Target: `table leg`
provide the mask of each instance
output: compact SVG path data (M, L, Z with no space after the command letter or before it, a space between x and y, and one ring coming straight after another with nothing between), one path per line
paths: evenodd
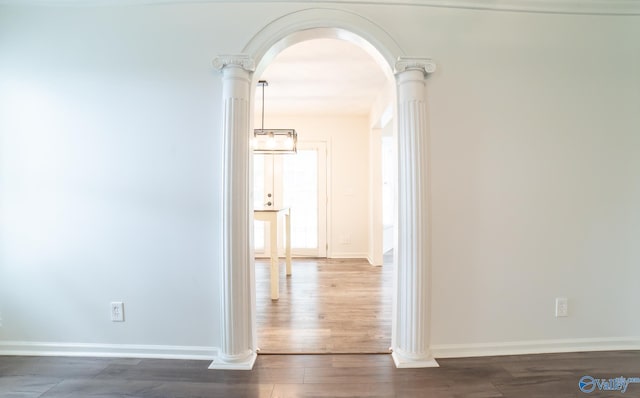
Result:
M271 300L279 300L279 275L278 252L278 247L277 243L278 239L277 230L277 216L275 213L270 222L270 233L271 267L270 272L271 294Z
M286 229L286 275L289 276L292 274L291 257L291 239L290 212L290 208L285 215Z

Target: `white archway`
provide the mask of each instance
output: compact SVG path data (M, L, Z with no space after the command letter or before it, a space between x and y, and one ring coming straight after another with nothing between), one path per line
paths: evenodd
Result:
M386 67L392 70L398 57L403 57L405 53L393 38L383 29L371 21L357 14L341 10L325 8L310 8L285 15L273 21L264 27L251 39L242 52L252 57L258 64L257 74L260 75L263 70L277 54L285 48L297 42L318 38L335 38L348 40L362 47L380 62L386 61Z
M249 41L242 54L218 56L213 65L223 73L223 210L220 286L222 309L221 329L222 341L218 356L211 365L211 369L252 369L257 355L255 308L255 283L252 246L249 238L252 224L250 192L250 169L249 131L255 82L252 74L258 75L280 51L291 45L305 40L321 38L337 38L351 41L368 51L388 73L394 72L397 84L398 124L398 200L397 237L395 247L393 322L391 348L394 361L398 367L415 367L438 366L429 351L430 282L430 215L427 106L425 92L427 75L435 70L435 64L430 59L405 57L400 47L383 29L359 15L339 10L322 8L304 10L288 14L268 24Z

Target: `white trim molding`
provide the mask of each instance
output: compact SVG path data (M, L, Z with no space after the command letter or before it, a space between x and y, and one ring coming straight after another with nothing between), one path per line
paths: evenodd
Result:
M238 3L254 3L258 4L281 3L295 3L299 4L312 3L316 5L388 5L480 10L560 14L589 15L640 16L640 1L634 0L396 0L319 0L315 1L281 0L234 0ZM230 0L0 0L0 5L56 6L95 7L145 5L185 4L202 3L228 3Z
M621 350L640 350L640 336L635 337L593 338L571 339L539 340L529 341L504 342L459 344L450 344L432 345L430 349L435 358L450 358L467 357L534 354L574 352L604 351Z
M395 72L397 73L404 72L410 70L416 70L420 71L424 74L428 74L436 72L436 66L435 62L428 58L414 57L398 57L395 63Z
M257 63L256 74L260 76L264 69L275 57L279 52L292 45L307 40L317 38L334 38L349 41L359 46L370 54L384 70L392 68L398 57L404 55L404 51L389 33L377 24L352 11L326 8L307 8L284 15L272 21L266 25L254 35L244 48L242 52L253 57Z
M368 259L368 257L367 253L363 252L333 252L332 251L331 256L327 256L327 258L340 259Z
M66 343L54 342L0 341L0 355L41 356L66 356L89 357L136 358L175 359L204 360L212 360L218 356L219 351L218 347L194 346L141 345L121 344Z
M221 55L217 57L212 61L213 65L216 70L221 71L228 66L234 66L239 67L247 71L252 72L255 70L255 64L252 58L245 54L239 54L235 55Z
M429 124L426 97L426 79L429 71L435 71L435 62L425 58L405 58L399 58L395 66L396 71L398 118L398 140L397 223L395 242L394 295L392 342L393 359L397 367L430 367L439 366L429 351L431 283L431 245Z
M222 55L214 59L213 64L222 74L222 94L223 112L222 135L223 157L220 167L224 170L222 192L222 213L220 263L220 274L218 290L220 294L221 310L221 344L219 353L210 366L211 369L228 369L251 370L257 357L255 333L254 287L255 281L251 233L253 222L249 187L251 164L249 155L250 123L250 99L252 75L255 65L253 59L243 53L238 55Z

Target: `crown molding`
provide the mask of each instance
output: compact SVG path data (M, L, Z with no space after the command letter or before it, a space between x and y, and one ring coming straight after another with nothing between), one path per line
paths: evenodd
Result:
M319 0L311 2L315 5L325 4L387 5L402 6L413 6L464 9L475 10L485 10L540 13L587 15L640 16L640 0L398 0L394 1L388 0ZM76 6L81 7L137 5L181 4L228 3L302 3L298 0L159 0L0 0L0 5L49 6Z

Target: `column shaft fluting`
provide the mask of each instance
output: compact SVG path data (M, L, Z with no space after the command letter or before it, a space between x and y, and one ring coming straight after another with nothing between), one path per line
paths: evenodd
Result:
M397 295L394 311L396 315L392 346L395 361L398 366L434 366L429 350L430 318L430 205L429 178L429 136L426 97L426 75L433 65L419 62L401 64L396 76L398 89L398 210L396 287Z
M223 178L222 195L222 239L220 285L221 309L221 344L219 357L222 362L229 365L246 363L252 366L256 356L253 337L252 288L250 233L253 220L250 213L250 155L249 151L250 127L250 99L253 64L247 57L238 56L218 57L214 62L223 75L223 119L222 134L223 138L222 157Z

